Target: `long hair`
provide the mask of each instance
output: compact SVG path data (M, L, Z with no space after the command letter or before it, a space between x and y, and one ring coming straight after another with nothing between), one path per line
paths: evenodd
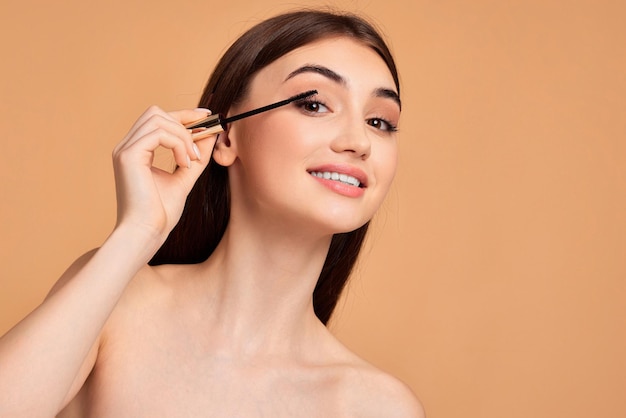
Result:
M394 60L386 44L375 28L362 18L355 15L316 10L304 10L279 15L264 21L251 28L232 44L222 57L208 81L199 103L200 107L211 109L215 113L227 114L230 107L241 102L246 96L251 79L258 71L289 52L307 44L323 39L340 36L349 37L373 49L385 62L393 78L399 93L399 80ZM149 265L201 263L208 258L221 240L229 220L230 212L230 195L227 169L212 161L199 178L188 196L181 218L162 246L151 260ZM357 259L370 222L351 232L335 234L313 294L313 304L315 313L322 323L327 324Z

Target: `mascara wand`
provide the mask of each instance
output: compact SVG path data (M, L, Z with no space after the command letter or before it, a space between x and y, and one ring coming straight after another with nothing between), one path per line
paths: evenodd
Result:
M222 118L221 114L211 115L198 121L185 124L184 126L188 129L194 130L204 128L200 131L194 133L194 139L199 139L209 135L221 132L226 130L226 125L232 122L274 109L286 105L295 101L301 100L317 94L317 90L311 90L306 92L296 95L284 100L268 105L226 118Z

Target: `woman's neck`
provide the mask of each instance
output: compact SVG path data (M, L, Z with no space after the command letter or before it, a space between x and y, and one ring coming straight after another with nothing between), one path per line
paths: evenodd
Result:
M297 236L292 233L277 233L266 227L244 225L237 222L231 222L218 246L210 257L203 265L203 273L207 279L211 301L210 314L215 322L210 325L229 350L236 349L251 354L263 351L293 351L304 345L311 333L323 328L313 311L312 294L325 260L332 237Z

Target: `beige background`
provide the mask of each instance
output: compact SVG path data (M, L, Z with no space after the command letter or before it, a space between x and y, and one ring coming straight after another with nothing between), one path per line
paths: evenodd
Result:
M332 327L338 336L361 355L407 382L421 398L430 417L626 417L626 49L625 8L622 1L469 1L386 0L382 1L339 1L332 4L374 17L390 39L402 73L404 112L401 128L401 165L393 191L377 219L368 249ZM1 74L0 231L0 334L36 306L59 275L76 256L101 243L114 223L115 207L110 152L140 112L153 103L168 109L193 107L218 56L237 35L256 21L299 4L285 1L88 1L84 0L2 2L0 13Z

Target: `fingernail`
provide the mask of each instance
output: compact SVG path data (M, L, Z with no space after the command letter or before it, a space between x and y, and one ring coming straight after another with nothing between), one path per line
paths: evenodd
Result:
M191 160L189 156L190 155L186 155L187 164L187 168L190 169L191 167Z
M194 142L192 145L192 147L196 156L198 160L201 160L201 156L200 151L198 147Z
M198 111L207 112L209 114L213 113L211 111L211 110L204 108L197 108L193 110Z

